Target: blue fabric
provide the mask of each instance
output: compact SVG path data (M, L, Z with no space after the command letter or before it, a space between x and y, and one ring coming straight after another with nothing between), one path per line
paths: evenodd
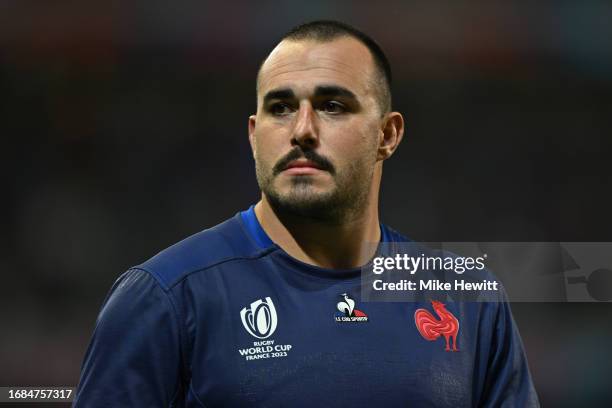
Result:
M255 241L259 247L264 248L274 245L272 241L265 232L261 226L255 215L254 206L253 204L249 209L240 213L245 227L250 235Z
M424 339L415 326L414 315L419 307L434 312L430 303L361 303L359 269L336 271L305 264L291 257L271 241L258 223L252 207L222 224L189 237L122 275L114 285L103 306L83 364L81 377L74 403L76 407L469 407L529 407L538 405L520 338L507 303L448 303L446 307L459 321L458 352L444 351L444 340L430 341ZM397 242L407 239L381 224L382 241ZM354 302L349 321L342 321L341 307Z

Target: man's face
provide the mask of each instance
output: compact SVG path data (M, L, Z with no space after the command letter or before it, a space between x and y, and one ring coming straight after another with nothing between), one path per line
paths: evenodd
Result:
M258 85L258 111L249 121L250 139L256 163L257 180L262 191L275 209L306 217L330 220L342 218L347 211L363 208L371 189L381 129L381 112L377 98L375 66L368 49L355 39L346 37L327 42L299 41L282 41L272 52L261 68Z

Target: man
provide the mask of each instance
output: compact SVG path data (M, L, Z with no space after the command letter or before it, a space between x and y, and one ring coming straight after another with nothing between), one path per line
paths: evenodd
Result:
M86 356L75 402L76 407L173 407L258 406L275 407L514 406L538 405L520 341L506 303L449 305L460 351L448 353L436 343L426 341L414 322L419 303L360 303L360 268L372 258L377 248L363 243L398 242L407 240L378 221L378 199L383 163L398 147L404 131L403 115L391 110L390 67L381 49L363 33L337 22L314 22L297 27L285 36L262 64L257 79L257 113L249 118L249 135L262 197L256 205L215 227L185 239L119 277L105 302ZM451 316L441 303L435 307Z

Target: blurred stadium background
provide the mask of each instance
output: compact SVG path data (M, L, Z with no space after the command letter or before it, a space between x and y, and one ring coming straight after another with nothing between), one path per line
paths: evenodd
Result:
M76 385L79 369L101 302L118 274L184 237L227 218L259 199L247 137L247 116L255 110L254 78L257 67L280 35L295 24L318 18L335 18L358 26L378 40L390 57L394 72L394 105L407 119L407 135L397 154L385 166L381 211L383 221L420 241L611 241L612 63L612 3L596 0L544 2L489 1L393 2L342 1L278 2L83 2L1 1L0 6L0 113L2 196L0 203L0 269L3 277L0 287L0 385ZM605 406L610 402L612 307L609 303L524 303L513 305L542 404L555 407Z

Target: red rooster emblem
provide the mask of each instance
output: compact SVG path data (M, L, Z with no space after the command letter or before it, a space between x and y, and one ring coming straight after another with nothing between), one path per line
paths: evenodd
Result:
M456 317L444 307L446 305L441 302L432 300L431 302L434 310L438 316L440 320L436 319L430 312L425 309L420 309L416 310L414 315L416 327L420 333L426 340L433 341L442 335L446 341L446 346L445 351L458 351L456 343L456 340L459 329L459 323ZM453 348L451 350L449 342L452 337Z

